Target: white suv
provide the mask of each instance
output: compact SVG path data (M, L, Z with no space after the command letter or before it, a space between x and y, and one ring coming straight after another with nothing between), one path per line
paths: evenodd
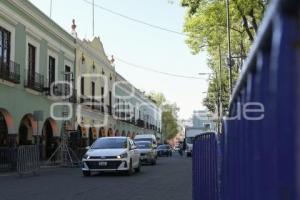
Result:
M83 157L82 160L82 171L84 176L90 176L91 172L110 171L125 171L129 175L133 174L135 171L139 173L141 165L140 160L140 154L136 147L134 143L130 138L124 137L106 137L104 138L100 138L95 141L88 149L89 149Z

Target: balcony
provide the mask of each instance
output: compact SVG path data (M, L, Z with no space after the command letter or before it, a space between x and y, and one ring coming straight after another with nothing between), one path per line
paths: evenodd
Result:
M17 84L21 83L20 82L20 66L19 64L12 61L11 61L4 63L5 62L0 62L0 79L1 79ZM2 60L1 57L0 60Z
M99 100L86 97L87 96L82 96L80 99L80 103L82 104L86 103L86 106L91 108L92 110L96 110L103 113L105 112L104 106L102 104ZM73 92L73 96L75 94L76 97L76 90L74 94Z
M55 96L59 98L59 97L64 98L63 101L68 101L72 103L77 103L77 91L76 89L72 89L72 94L70 94L71 90L70 86L66 84L56 84L52 86L52 92L51 89L51 84L53 84L54 83L50 83L47 79L45 82L44 89L45 95L50 96ZM70 98L65 98L65 97L69 97Z
M44 76L38 73L32 73L32 74L27 71L25 78L24 87L27 88L40 92L43 92L45 84L44 81Z

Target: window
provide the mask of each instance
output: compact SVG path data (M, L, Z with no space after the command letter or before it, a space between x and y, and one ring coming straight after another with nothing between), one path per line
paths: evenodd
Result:
M70 84L71 84L72 73L71 72L71 67L67 65L65 67L65 73L64 77L65 81L69 83ZM71 85L65 84L65 95L70 95L71 93L70 89L71 90L70 86Z
M207 123L204 123L204 129L207 130L211 129L211 124Z
M81 77L81 95L84 95L84 77Z
M101 87L101 101L104 105L104 87Z
M92 100L91 98L92 105L92 109L95 109L95 105L94 104L95 100L94 96L95 98L95 82L91 82L91 92Z
M0 62L3 63L9 63L10 59L11 43L11 33L5 29L1 27L0 28Z
M104 112L104 87L101 87L101 111Z
M34 45L28 44L28 79L31 83L31 81L34 82L35 76L36 55L36 47L32 46Z
M65 67L65 81L71 82L71 67L67 65Z
M49 76L48 78L49 80L49 86L50 88L51 84L55 82L55 58L54 58L50 56L49 57L49 74L48 72Z
M113 113L112 112L112 93L113 92L109 91L109 114Z
M95 92L95 82L92 82L92 97L94 100Z

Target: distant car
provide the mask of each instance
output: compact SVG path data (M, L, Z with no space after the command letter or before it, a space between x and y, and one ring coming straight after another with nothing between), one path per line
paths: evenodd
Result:
M141 165L140 160L140 154L136 147L134 143L130 138L124 137L103 137L105 138L100 138L95 141L88 149L89 149L83 157L82 160L82 172L84 176L90 176L92 172L112 172L121 171L125 172L129 175L133 174L135 171L139 173Z
M157 160L157 156L156 149L151 142L147 141L138 141L140 142L135 142L135 143L140 154L140 159L142 163L150 164L155 165Z
M139 134L141 135L136 135L134 139L135 142L144 141L148 141L150 142L155 146L153 147L157 147L157 141L155 135L151 134Z
M159 157L165 156L170 157L172 156L172 150L170 146L171 145L160 145L159 147L158 145L157 152Z
M134 142L147 141L152 143L155 150L155 156L157 159L157 150L156 152L157 146L157 141L155 135L151 134L139 134L141 135L136 135L134 139Z

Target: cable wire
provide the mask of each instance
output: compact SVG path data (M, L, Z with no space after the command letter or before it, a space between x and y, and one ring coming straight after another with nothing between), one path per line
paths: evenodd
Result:
M149 71L160 74L164 75L169 76L180 78L191 79L204 80L204 78L200 77L184 75L180 74L176 74L167 72L164 72L147 67L141 66L124 60L120 58L115 58L116 60L125 64L132 67L144 70Z
M132 17L127 16L118 12L112 10L99 5L100 4L94 4L94 6L105 11L118 16L131 21L144 25L157 29L167 32L168 32L179 35L184 36L185 36L185 34L181 32L176 31L160 26L152 24L149 23ZM86 3L93 5L93 2L91 2L87 0L82 0Z

